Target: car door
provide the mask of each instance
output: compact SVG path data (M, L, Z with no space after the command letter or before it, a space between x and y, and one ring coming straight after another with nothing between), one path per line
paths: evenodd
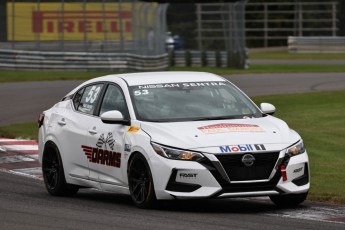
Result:
M88 128L89 135L88 136L88 145L94 147L95 149L92 155L92 162L90 165L90 174L98 174L98 181L107 185L125 186L124 179L126 176L121 169L122 165L125 142L124 140L126 131L129 127L121 124L109 124L103 123L99 116L94 117ZM109 84L106 89L103 97L100 103L98 115L111 110L117 110L121 112L125 118L129 118L129 114L125 98L121 89L117 84Z
M88 132L86 131L94 115L93 115L96 110L97 104L101 94L102 89L104 85L103 83L98 83L89 85L82 88L76 92L68 109L67 107L65 112L59 114L58 123L63 131L59 134L61 146L63 150L63 157L65 172L67 172L67 176L77 179L90 179L89 160L91 159L92 149L87 143Z

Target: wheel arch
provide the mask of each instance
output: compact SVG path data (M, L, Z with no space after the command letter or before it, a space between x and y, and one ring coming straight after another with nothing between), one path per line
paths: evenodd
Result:
M139 151L135 151L131 153L129 159L128 158L127 169L127 177L128 179L129 168L128 166L130 165L133 158L135 156L139 154L143 156L144 158L145 156L146 161L148 160L147 159L144 154L143 154ZM150 166L148 162L147 161L148 165Z
M42 157L42 161L44 157L48 150L49 151L54 149L52 148L56 148L53 150L56 151L57 149L59 156L60 154L60 158L61 157L59 149L55 142L51 140L48 140L44 145Z

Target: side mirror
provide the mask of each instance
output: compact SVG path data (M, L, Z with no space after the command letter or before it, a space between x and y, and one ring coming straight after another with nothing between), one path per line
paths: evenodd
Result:
M263 113L270 115L273 115L274 114L276 109L275 106L269 103L262 103L261 102L260 107Z
M117 124L130 125L130 120L125 119L120 111L116 110L110 110L112 111L108 111L101 114L100 117L103 123L110 124Z

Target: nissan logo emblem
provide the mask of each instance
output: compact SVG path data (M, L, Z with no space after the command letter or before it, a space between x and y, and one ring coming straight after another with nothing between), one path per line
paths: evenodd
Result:
M255 157L251 154L246 154L242 157L242 161L245 166L249 167L253 165L255 160Z

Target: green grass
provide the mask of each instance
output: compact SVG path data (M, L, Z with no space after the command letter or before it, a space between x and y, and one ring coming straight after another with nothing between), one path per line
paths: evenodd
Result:
M239 74L262 73L299 73L322 72L345 72L345 66L339 65L256 65L252 64L249 69L245 70L233 69L227 68L205 67L172 67L168 69L171 71L194 71L209 72L221 75L232 74ZM43 81L64 80L85 80L104 75L111 74L116 74L121 72L103 72L63 71L18 71L8 71L0 70L0 83L9 82Z
M309 155L311 166L311 190L309 195L309 199L314 200L345 204L345 172L344 168L345 162L345 149L344 145L345 135L345 107L344 105L345 91L335 91L333 92L322 92L288 95L262 96L253 98L256 103L267 102L274 104L277 109L275 116L284 120L288 123L290 127L297 131L303 138ZM13 137L21 137L35 139L37 138L37 127L36 122L32 123L22 124L0 127L0 136Z
M0 127L0 137L16 138L20 138L37 140L38 131L37 122L33 122L31 123L24 123L11 125L5 126Z
M344 168L345 162L345 149L344 145L345 135L345 107L344 105L345 91L337 91L335 92L324 92L303 94L272 96L255 97L254 99L257 103L262 102L269 102L275 105L277 109L275 116L281 118L287 122L291 128L295 129L303 138L310 158L311 168L311 190L308 199L345 204L345 172Z
M345 60L345 53L290 53L286 50L277 50L255 51L251 50L249 53L249 59L256 59L287 60Z
M24 71L12 70L14 71L6 70L0 70L0 83L7 82L19 82L38 81L42 81L65 80L83 80L90 79L92 78L109 74L112 74L112 72L96 72L74 71Z
M345 72L345 66L339 65L282 65L284 64L278 65L262 65L252 64L249 69L245 70L233 69L224 68L206 67L172 67L168 70L175 71L194 71L209 72L214 73L219 75L234 74L240 74L263 73L296 73L331 72Z

